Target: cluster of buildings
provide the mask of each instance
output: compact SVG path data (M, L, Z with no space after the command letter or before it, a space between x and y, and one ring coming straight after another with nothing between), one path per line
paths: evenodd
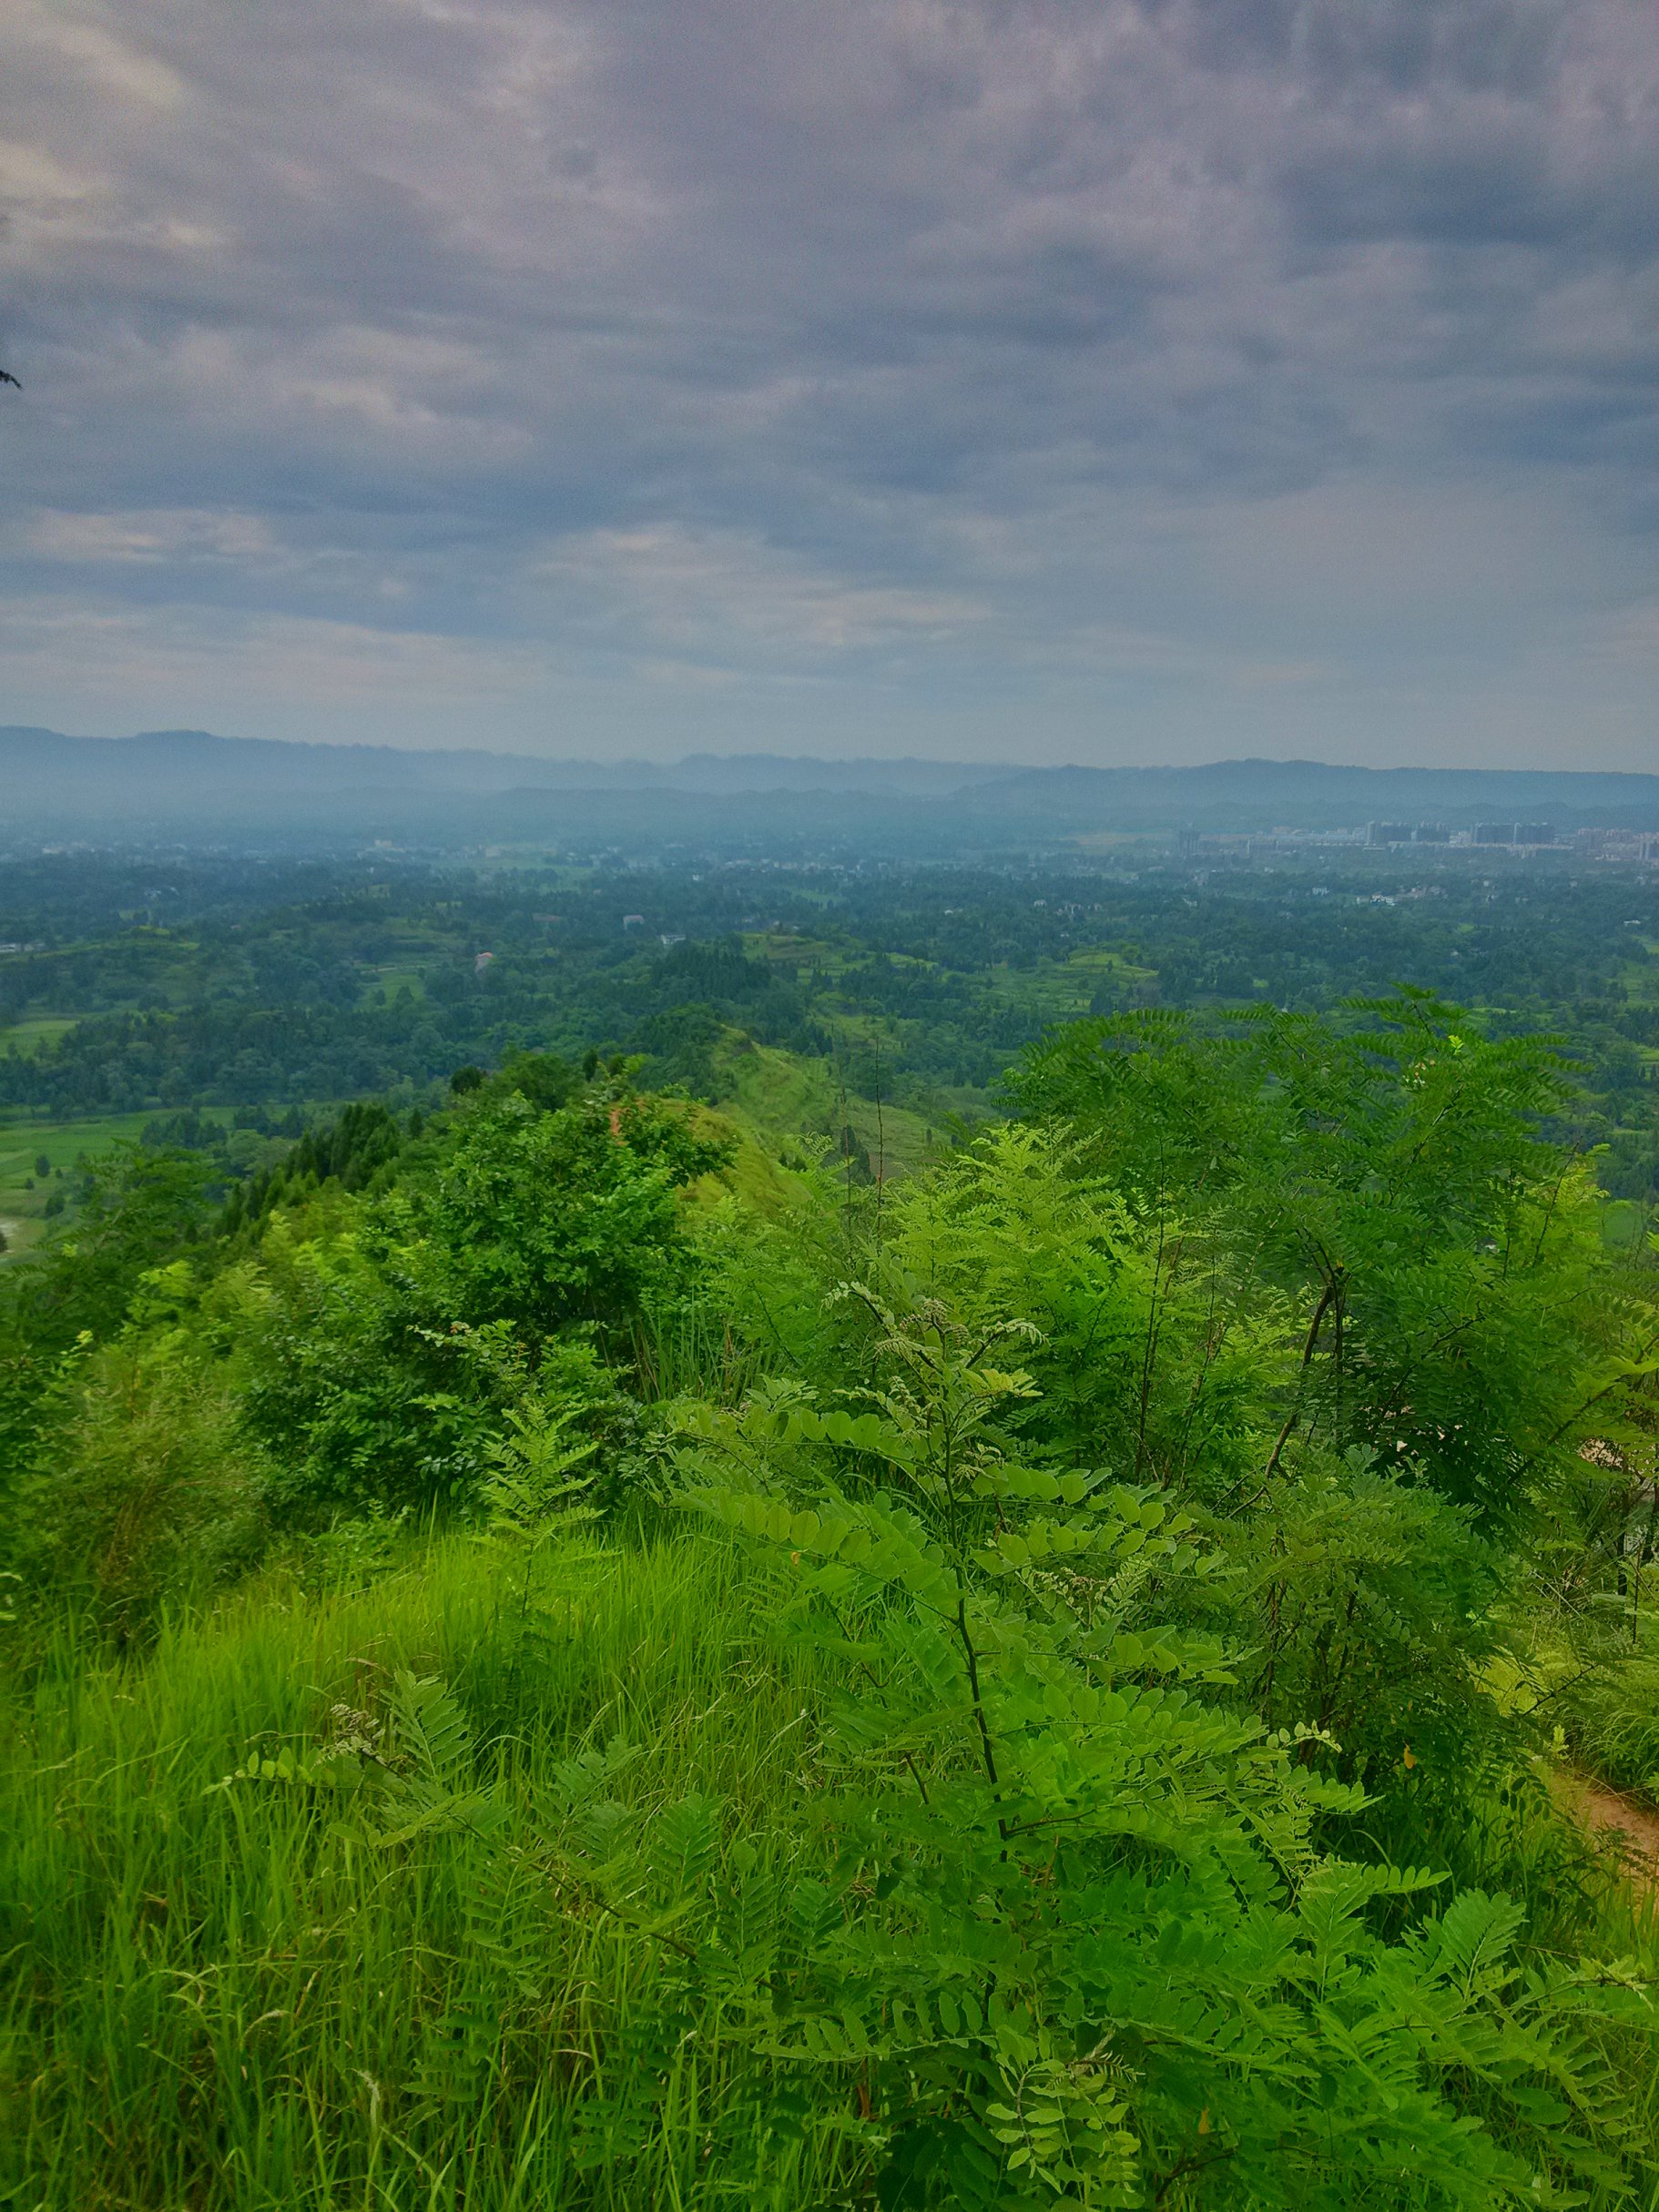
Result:
M1468 830L1450 831L1442 825L1372 822L1367 826L1363 843L1369 847L1409 845L1500 848L1521 852L1551 851L1572 852L1577 857L1634 863L1659 863L1659 833L1623 828L1584 827L1569 833L1548 822L1480 822Z
M1375 821L1367 824L1364 843L1370 847L1418 845L1492 847L1521 850L1555 847L1564 842L1553 824L1539 822L1504 822L1477 823L1471 829L1453 831L1440 824Z
M1583 828L1576 832L1573 841L1575 849L1590 858L1628 863L1659 863L1659 833L1617 829Z
M1588 827L1569 831L1546 821L1479 821L1471 827L1452 828L1442 823L1373 820L1361 828L1315 830L1278 829L1269 833L1202 833L1190 826L1178 830L1174 854L1178 863L1192 865L1226 857L1247 858L1314 847L1383 851L1426 847L1445 851L1500 850L1520 855L1559 854L1584 860L1629 865L1659 864L1659 832L1615 827Z

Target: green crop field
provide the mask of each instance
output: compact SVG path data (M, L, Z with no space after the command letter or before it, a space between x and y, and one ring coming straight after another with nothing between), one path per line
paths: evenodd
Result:
M118 1142L136 1142L155 1117L154 1110L62 1121L37 1121L14 1114L0 1116L0 1232L8 1243L0 1264L21 1256L36 1243L46 1223L46 1204L52 1189L83 1159L94 1158ZM229 1111L209 1110L202 1118L229 1123ZM37 1163L43 1156L49 1165L45 1178L37 1173Z
M18 1020L0 1030L0 1052L14 1050L19 1053L32 1053L53 1042L75 1026L76 1017L39 1014Z

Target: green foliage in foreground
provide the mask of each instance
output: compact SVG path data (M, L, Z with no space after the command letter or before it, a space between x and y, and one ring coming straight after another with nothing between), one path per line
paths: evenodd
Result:
M1471 2105L1550 2125L1549 2165L1581 2179L1617 2180L1610 2072L1586 2030L1642 2014L1596 1967L1523 1971L1509 1950L1522 1916L1511 1902L1470 1890L1393 1945L1379 1940L1367 1907L1435 1888L1433 1874L1345 1860L1318 1848L1315 1828L1367 1801L1302 1760L1318 1742L1307 1730L1278 1735L1204 1700L1196 1686L1229 1679L1220 1649L1158 1620L1161 1585L1223 1564L1193 1545L1191 1520L1155 1493L1013 1462L996 1442L1000 1403L1031 1395L1028 1376L990 1366L986 1355L1029 1332L1015 1323L978 1339L933 1301L901 1317L876 1306L888 1378L869 1414L823 1413L792 1396L701 1420L694 1500L720 1519L787 1550L800 1573L799 1633L839 1659L842 1694L827 1719L822 1821L838 1839L843 1895L793 1976L779 1979L777 1955L742 1979L758 2039L781 2054L865 2072L892 2127L890 2200L1013 2206L1194 2201L1337 2207L1367 2200L1483 2205L1532 2196L1539 2169L1476 2127ZM847 1909L858 1883L873 1889L874 1908ZM1454 2070L1465 2088L1460 2111L1442 2094Z
M15 1575L0 1829L0 2174L26 2207L1469 2207L1648 2203L1659 2180L1650 1996L1593 1865L1535 1779L1558 1728L1592 1740L1593 1686L1623 1680L1607 1647L1643 1637L1655 1309L1642 1260L1607 1252L1591 1177L1537 1133L1565 1079L1541 1047L1489 1045L1449 1010L1408 998L1328 1025L1268 1017L1218 1044L1142 1017L1065 1032L1024 1068L1021 1121L898 1189L800 1172L766 1213L718 1189L719 1132L595 1066L582 1089L472 1085L431 1125L312 1144L307 1172L229 1223L193 1210L183 1169L117 1166L85 1268L66 1239L9 1294L7 1534Z
M60 1648L14 1718L0 1855L13 1977L4 2034L6 2180L20 2203L62 2206L844 2204L902 2203L1473 2204L1562 2201L1528 2170L1610 2176L1644 2114L1623 2108L1609 2019L1640 2006L1606 1971L1518 1959L1514 1907L1467 1893L1394 1945L1379 1941L1365 1902L1414 1880L1323 1858L1305 1835L1317 1786L1234 1723L1144 1685L1194 1659L1162 1639L1116 1637L1119 1689L1103 1693L1083 1772L1034 1772L1063 1736L1004 1642L983 1688L1008 1766L1000 1818L1024 1826L1034 1797L1094 1817L1061 1851L1033 1824L1004 1851L952 1652L927 1648L920 1609L899 1602L869 1652L895 1679L872 1707L837 1658L777 1629L796 1581L746 1569L729 1546L680 1532L645 1548L555 1537L504 1569L497 1547L451 1538L359 1593L316 1599L272 1581L200 1624L168 1629L141 1670ZM1147 1517L1112 1499L1094 1517L1113 1555ZM931 1794L879 1786L895 1757L916 1763ZM893 1589L896 1556L846 1573Z
M813 2103L674 1974L672 1910L687 1878L711 1895L732 1842L710 1850L703 1805L769 1870L788 1871L809 1684L767 1644L762 1616L726 1547L683 1539L641 1551L574 1543L546 1556L532 1653L492 1550L454 1538L358 1595L314 1599L279 1581L251 1591L208 1625L168 1628L141 1670L63 1649L12 1719L0 1879L9 1960L0 2164L13 2202L56 2207L636 2205L691 2200L717 2178L770 2177L759 2202L802 2204L849 2169L841 2112ZM624 1915L603 1904L574 1854L575 1823L650 1830L660 1893Z

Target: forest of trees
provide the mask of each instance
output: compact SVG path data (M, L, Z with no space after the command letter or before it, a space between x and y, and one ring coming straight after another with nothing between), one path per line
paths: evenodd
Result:
M590 956L552 1034L457 1030L441 1084L318 1113L237 1170L185 1120L88 1158L28 1259L0 1270L0 1454L5 1575L0 2172L17 2204L141 2207L1286 2207L1643 2206L1659 2184L1651 1880L1578 1811L1586 1787L1659 1798L1654 1465L1659 1289L1645 1241L1609 1237L1604 1154L1584 1149L1586 1067L1530 1027L1405 987L1328 1004L1183 1009L1132 980L1178 964L1174 938L1115 930L1122 1003L1029 1026L997 1091L909 1174L861 1173L829 1128L773 1139L699 1082L697 1056L747 1010L788 1050L846 1049L855 1016L1003 989L962 960L941 909L878 933L852 891L817 981L738 935ZM1057 895L1011 885L1040 980L1064 964ZM192 1030L188 1003L84 1015L117 1066L137 1023ZM359 906L301 909L274 902L322 978L321 937L367 928ZM511 909L491 935L513 1001ZM629 960L626 1018L593 1017Z
M261 1131L358 1097L396 1097L406 1111L468 1060L494 1068L516 1050L639 1056L649 1081L717 1101L729 1094L718 1048L723 1030L835 1065L840 1085L902 1106L934 1126L995 1109L1003 1068L1054 1019L1156 1005L1206 1014L1259 1002L1308 1012L1406 983L1476 1008L1494 1034L1558 1034L1582 1064L1564 1135L1606 1148L1600 1174L1608 1190L1651 1202L1659 1182L1659 883L1648 872L1364 852L1213 870L1175 867L1155 851L1140 868L771 865L729 861L443 868L410 861L226 861L183 854L162 860L68 853L0 863L0 1114L70 1121L218 1111Z

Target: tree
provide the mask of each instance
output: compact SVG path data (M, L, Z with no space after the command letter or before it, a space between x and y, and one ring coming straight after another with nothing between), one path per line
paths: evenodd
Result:
M1023 1457L1008 1417L1030 1406L1034 1385L1014 1359L1035 1343L1027 1323L962 1319L935 1298L897 1308L852 1285L874 1324L865 1383L832 1408L794 1385L758 1393L736 1413L692 1410L681 1465L687 1501L779 1559L791 1634L834 1660L840 1690L812 1720L820 1743L802 1811L834 1872L797 1882L790 1913L741 1955L718 1933L702 1866L656 1905L678 1933L667 1977L799 2066L854 2083L885 2149L880 2202L992 2207L1185 2202L1253 2208L1419 2203L1486 2207L1532 2198L1546 2167L1601 2173L1623 2124L1578 2036L1590 1979L1562 1971L1520 1982L1508 1953L1521 1917L1506 1901L1469 1890L1390 1944L1368 1917L1372 1901L1423 1899L1438 1877L1344 1859L1316 1838L1367 1801L1319 1772L1318 1730L1271 1732L1217 1696L1230 1678L1223 1649L1169 1621L1171 1592L1217 1564L1177 1504L1093 1469L1053 1470ZM1471 2082L1505 2118L1506 2145L1471 2116ZM637 1915L625 1861L608 1872Z

